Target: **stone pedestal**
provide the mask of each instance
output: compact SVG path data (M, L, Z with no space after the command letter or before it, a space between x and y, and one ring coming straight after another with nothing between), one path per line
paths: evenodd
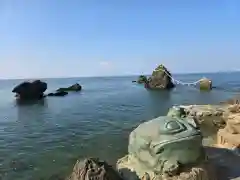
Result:
M137 160L133 159L135 158L128 155L118 160L117 164L117 168L121 176L126 180L140 180L138 179L145 180L154 180L152 179L161 180L217 180L215 176L215 170L212 165L207 162L207 161L196 165L183 168L182 168L180 173L176 175L172 176L170 176L166 174L157 174L152 170L147 169L143 171L141 164L139 164Z

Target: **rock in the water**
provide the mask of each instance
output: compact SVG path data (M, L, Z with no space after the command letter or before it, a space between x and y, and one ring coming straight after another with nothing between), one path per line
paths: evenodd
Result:
M79 84L77 83L73 85L66 88L61 88L57 89L57 92L64 91L66 92L71 91L81 91L82 90L82 86Z
M68 94L68 92L62 91L56 91L58 92L50 93L49 92L48 96L64 96Z
M211 80L206 78L203 78L199 80L199 86L200 90L211 90L212 88L212 81Z
M143 178L158 179L177 179L182 180L186 177L190 179L192 176L192 180L203 180L199 177L204 174L206 180L212 179L208 177L207 170L198 165L206 162L206 158L204 149L202 145L202 135L198 126L193 119L187 118L180 118L164 116L146 122L139 125L136 129L132 131L129 137L128 155L118 161L116 166L125 179L130 180L135 180ZM188 167L192 170L190 172L183 169ZM195 171L194 168L200 170L193 176ZM185 172L186 176L182 176Z
M137 83L142 84L147 83L148 80L146 76L142 75L141 74L138 78Z
M154 70L151 76L148 80L145 87L149 89L170 89L175 87L175 86L172 81L171 76L172 76L170 72L169 72L165 66L161 65Z
M36 80L32 82L24 82L15 87L12 91L14 93L16 93L16 97L22 100L27 100L40 99L44 97L44 92L46 91L47 87L47 83L39 80Z
M80 161L78 160L74 166L72 174L66 179L69 180L123 180L116 170L114 170L114 168L104 161L101 161L97 158L90 158Z

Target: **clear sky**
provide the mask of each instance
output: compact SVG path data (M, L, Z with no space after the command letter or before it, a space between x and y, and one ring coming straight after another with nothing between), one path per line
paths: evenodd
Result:
M235 0L0 0L0 78L18 78L51 77L92 76L119 75L150 73L157 64L163 63L174 73L202 72L232 70L240 69L240 0Z

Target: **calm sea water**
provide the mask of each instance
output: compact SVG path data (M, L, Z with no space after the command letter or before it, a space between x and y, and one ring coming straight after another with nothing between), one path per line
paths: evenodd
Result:
M48 84L48 93L60 87L65 87L77 82L83 86L83 91L79 93L71 93L67 96L63 97L49 97L43 102L31 105L16 105L14 98L14 94L11 93L12 88L23 80L0 80L0 179L3 180L45 180L59 176L65 176L71 171L76 159L89 156L95 156L104 159L113 164L127 152L128 134L135 127L142 122L161 115L165 115L169 107L175 104L207 104L217 103L233 96L237 94L240 87L240 83L239 79L240 73L220 73L216 74L203 74L212 79L214 83L218 88L210 92L202 92L192 87L180 86L169 92L151 92L146 90L140 85L130 82L137 77L74 78L62 79L44 79ZM176 75L175 77L183 81L196 81L204 75L196 74L194 75Z

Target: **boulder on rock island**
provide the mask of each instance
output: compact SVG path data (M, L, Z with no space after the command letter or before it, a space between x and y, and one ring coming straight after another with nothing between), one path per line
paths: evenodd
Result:
M77 91L75 92L80 91L82 90L82 86L80 84L76 83L77 84L73 84L73 85L66 88L61 88L57 89L57 92L64 91L66 92L71 91Z
M211 90L212 88L212 81L210 79L206 78L203 78L199 80L199 86L200 90Z
M78 160L75 165L71 174L66 180L123 180L116 170L114 170L114 168L104 161L102 161L97 158L87 158L87 159L80 161L82 160Z
M37 80L30 82L26 82L26 81L16 86L12 91L14 93L16 93L16 97L21 100L31 100L40 99L44 97L44 93L47 89L47 83L39 80Z
M193 119L172 117L168 116L163 116L140 124L136 129L131 132L129 138L128 153L129 154L117 161L117 169L125 180L133 180L146 179L150 180L154 179L169 180L184 180L188 179L195 180L216 180L213 176L210 162L207 159L202 143L202 136L198 126Z
M172 76L170 72L169 72L165 66L161 65L159 65L153 72L151 76L148 80L145 86L146 88L151 89L171 89L175 87L174 83L172 81Z

